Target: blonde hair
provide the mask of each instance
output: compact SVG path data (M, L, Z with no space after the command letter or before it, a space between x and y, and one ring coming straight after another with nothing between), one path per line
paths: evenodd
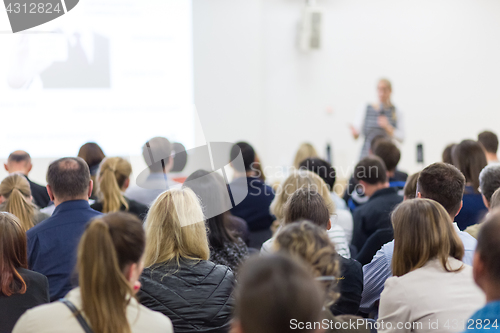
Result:
M89 224L80 241L78 252L78 260L77 265L79 276L79 283L82 302L82 311L88 319L94 333L130 333L131 329L127 317L126 309L133 294L132 288L125 275L125 270L132 264L140 265L145 245L145 236L141 221L136 217L127 213L120 212L109 214L96 218Z
M338 278L340 269L335 245L331 242L327 234L326 230L308 221L303 221L290 224L286 226L279 232L274 241L273 245L276 251L283 251L289 254L293 257L297 257L305 262L311 269L315 278L331 276ZM327 291L328 304L333 303L339 296L332 288L337 284L327 280L323 285Z
M98 196L103 205L103 213L115 212L120 211L122 204L127 211L130 207L122 193L122 188L125 182L130 176L132 172L131 164L126 160L120 157L112 157L110 158L106 158L101 162L98 175Z
M379 79L378 83L383 83L388 87L391 92L392 92L392 85L391 81L386 78L383 78Z
M210 255L206 228L202 208L199 199L190 188L185 187L181 189L174 189L168 190L159 195L152 205L146 218L146 232L148 241L146 246L145 255L145 266L149 267L155 264L163 263L174 260L178 265L181 258L196 260L208 260Z
M6 177L0 184L0 195L6 199L4 210L16 216L20 221L22 228L26 231L34 226L36 208L31 201L31 189L28 180L23 175L17 174L13 174Z
M296 153L293 166L297 169L299 169L300 165L301 162L308 158L314 158L318 157L318 154L313 145L309 143L302 143Z
M333 215L335 212L335 206L331 198L328 187L321 177L314 173L304 169L300 169L292 172L292 174L277 188L275 197L270 207L271 213L276 216L277 219L281 221L284 217L284 207L289 197L297 190L304 187L308 190L312 190L317 192L320 194L328 208L329 215Z
M394 252L392 260L392 270L394 276L401 276L409 272L422 267L430 260L435 259L439 259L444 269L448 272L455 272L461 270L463 266L456 270L452 270L448 265L448 258L451 256L461 261L464 254L464 247L454 228L450 216L443 206L434 200L426 199L410 199L400 204L394 211L391 217L394 228Z
M495 208L500 206L500 188L493 193L493 194L490 200L490 210L492 210Z

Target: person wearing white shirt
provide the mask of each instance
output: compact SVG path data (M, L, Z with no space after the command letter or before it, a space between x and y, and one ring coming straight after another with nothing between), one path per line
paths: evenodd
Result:
M387 280L381 296L378 322L379 326L378 333L401 332L458 332L463 330L468 318L485 304L485 296L474 282L471 267L460 261L464 254L464 247L452 225L450 215L438 202L428 199L411 199L398 206L392 215L395 236L392 268L394 276Z

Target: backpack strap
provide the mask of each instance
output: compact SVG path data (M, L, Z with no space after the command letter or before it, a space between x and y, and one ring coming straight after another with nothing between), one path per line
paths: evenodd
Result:
M92 329L90 327L85 319L82 315L80 311L76 308L74 304L67 299L65 298L59 300L59 301L67 306L75 316L85 333L93 333Z

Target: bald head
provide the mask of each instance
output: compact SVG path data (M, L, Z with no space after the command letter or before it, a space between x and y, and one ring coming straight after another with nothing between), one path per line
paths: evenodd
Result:
M90 172L87 163L81 158L68 157L57 160L51 163L48 169L47 176L47 187L51 200L53 196L57 201L62 202L72 200L88 200L92 187L90 176Z
M27 176L30 171L32 167L30 155L26 151L18 150L11 153L8 158L7 162L4 166L6 171L11 174L14 173L21 173Z

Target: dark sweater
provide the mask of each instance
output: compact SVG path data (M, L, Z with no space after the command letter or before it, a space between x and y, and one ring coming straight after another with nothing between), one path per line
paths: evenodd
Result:
M14 294L8 297L0 292L0 333L4 333L11 332L15 324L24 312L36 306L49 302L49 287L47 278L43 275L26 269L18 268L18 272L26 283L27 289L24 294Z
M380 229L392 228L390 217L392 210L404 199L397 192L397 188L385 188L377 191L373 194L365 204L356 209L353 215L353 232L352 245L361 250L367 239L375 232Z
M481 193L474 193L472 186L466 186L463 197L463 206L459 214L455 217L455 221L460 229L461 231L465 230L468 226L476 224L486 215L487 209L484 204Z
M134 200L129 199L125 197L125 199L129 205L129 209L127 210L126 210L124 205L122 204L120 208L120 211L125 211L135 215L141 219L142 220L144 220L146 216L148 211L148 207L145 205ZM101 202L96 202L90 206L93 209L97 211L102 212L103 208L103 203Z
M361 300L361 297L363 289L363 274L362 265L354 259L347 259L339 255L338 256L340 267L340 274L337 291L340 292L340 297L330 308L330 309L334 315L342 315L346 314L353 315L357 314Z

